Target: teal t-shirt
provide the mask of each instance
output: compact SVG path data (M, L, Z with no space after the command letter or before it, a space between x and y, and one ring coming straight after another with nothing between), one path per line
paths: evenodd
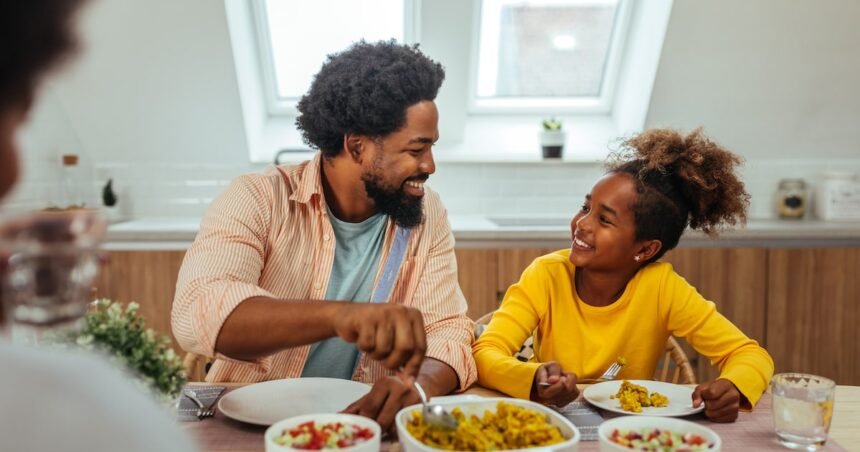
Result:
M377 214L360 223L350 223L339 220L328 211L335 237L335 250L333 266L325 298L332 301L368 302L371 298L374 282L382 252L387 215ZM323 377L351 379L359 353L355 344L345 342L337 336L312 345L309 356L302 373L302 377Z

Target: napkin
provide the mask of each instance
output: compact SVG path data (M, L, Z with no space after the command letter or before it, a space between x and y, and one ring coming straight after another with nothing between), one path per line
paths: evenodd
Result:
M598 434L598 429L604 420L596 409L586 402L582 400L577 400L557 410L578 428L582 436L582 441L596 441L599 439Z
M205 407L210 407L214 405L219 397L225 389L225 387L219 386L203 386L196 385L183 388L183 393L186 388L195 392L199 400L203 403ZM177 420L182 421L199 421L197 414L198 406L189 398L183 395L180 395L179 403L177 409Z

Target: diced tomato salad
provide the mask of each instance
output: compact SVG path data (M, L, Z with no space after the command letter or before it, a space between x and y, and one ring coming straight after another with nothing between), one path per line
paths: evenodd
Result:
M691 433L684 434L684 435L666 430L656 429L644 429L637 431L631 430L627 431L615 429L612 433L609 438L612 442L631 449L637 450L666 452L695 451L702 451L710 449L712 445L706 439L699 435Z
M277 444L297 449L312 450L347 448L366 441L373 437L373 433L371 429L352 424L346 424L339 422L333 422L319 425L313 421L309 421L289 429L285 429L282 434L273 438Z

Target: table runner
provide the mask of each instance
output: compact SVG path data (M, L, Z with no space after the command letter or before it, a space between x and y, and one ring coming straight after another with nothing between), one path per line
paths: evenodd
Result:
M773 428L771 401L771 394L765 393L756 408L752 413L740 413L738 421L730 424L718 424L707 421L703 415L690 416L685 419L704 424L718 433L723 442L723 450L730 451L740 450L753 451L788 451L778 444ZM195 438L201 451L222 451L259 452L264 450L263 434L267 428L238 422L228 418L218 411L213 418L206 419L201 422L184 423L180 426ZM579 444L579 451L599 451L598 441L584 441ZM829 439L823 451L846 451L833 440ZM397 442L385 442L382 451L393 452L402 450ZM602 412L603 417L607 419L617 416L612 413Z

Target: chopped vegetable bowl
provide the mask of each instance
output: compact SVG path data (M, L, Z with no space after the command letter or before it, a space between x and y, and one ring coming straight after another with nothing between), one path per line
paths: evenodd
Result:
M721 449L722 442L719 436L712 430L702 425L681 419L651 416L623 416L602 423L598 431L601 451L606 452L629 451L658 451L662 452L683 451L704 451L715 452Z
M279 452L309 450L336 450L348 452L361 452L378 451L380 447L380 426L374 421L364 417L345 414L311 414L289 418L278 422L267 429L265 436L266 452Z

